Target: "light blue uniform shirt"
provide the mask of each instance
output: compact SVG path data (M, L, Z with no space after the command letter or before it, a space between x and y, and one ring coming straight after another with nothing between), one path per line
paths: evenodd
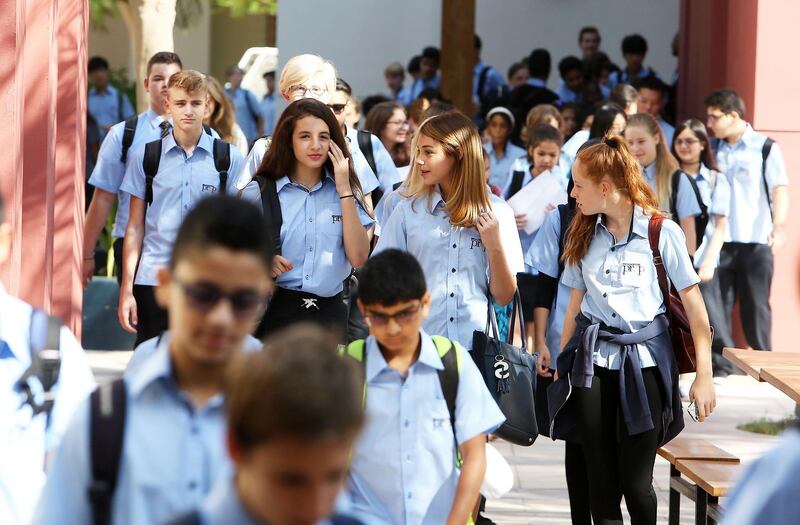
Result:
M27 525L30 521L41 490L45 482L45 454L56 449L76 408L94 388L95 383L83 349L67 327L62 327L60 335L61 365L59 379L51 391L56 396L48 427L44 413L34 417L30 405L22 404L25 398L16 387L17 382L31 364L30 349L30 321L33 307L8 294L0 284L0 522L4 525ZM32 378L30 387L41 394L41 386Z
M345 136L347 141L356 174L365 174L359 176L365 195L380 187L385 193L392 190L393 184L400 182L402 178L389 153L377 135L371 134L372 150L377 172L373 172L358 143L358 130L354 128L347 128ZM372 186L377 180L378 186ZM376 181L372 180L377 177Z
M420 78L414 81L411 87L411 98L412 102L417 99L422 91L426 89L431 89L440 90L440 77L438 73L432 79L426 80Z
M508 141L503 156L498 157L494 149L490 143L483 146L489 155L490 163L490 185L495 185L502 189L510 183L509 179L512 173L511 167L514 162L521 157L525 157L527 153L525 149L517 146Z
M111 519L115 525L150 525L163 522L199 506L217 478L230 472L231 466L225 447L226 427L222 394L215 395L201 408L195 407L192 402L176 385L168 346L169 339L166 333L147 360L124 374L127 390L127 414L118 481L112 502ZM90 407L87 399L76 412L55 458L33 523L39 525L92 524L92 513L87 494L91 481L89 421ZM140 345L140 349L157 345L155 338Z
M671 147L673 140L675 128L659 116L657 119L657 123L658 123L661 129L664 136L665 142L668 148Z
M611 72L609 76L609 86L612 87L618 83L633 84L637 81L652 75L656 78L661 78L653 70L645 66L632 78L626 68L619 71Z
M184 218L202 198L218 193L220 179L213 160L213 138L203 131L195 149L189 157L177 144L172 133L162 139L162 153L157 175L153 181L153 201L146 211L144 235L140 260L134 284L153 286L157 284L156 275L159 268L167 265L178 229ZM142 164L145 148L143 144L129 152L129 161L121 190L144 201L146 189L146 178ZM229 175L240 172L244 163L241 153L233 146L229 145L230 157ZM257 185L253 184L242 197L256 202L259 195ZM230 175L226 189L229 194L234 193Z
M422 325L428 333L443 335L458 342L467 349L472 349L473 330L485 330L487 317L489 264L486 252L477 229L451 226L440 192L434 191L430 200L426 197L401 200L382 229L375 253L391 248L407 251L416 257L422 267L432 299L430 313ZM512 209L501 199L489 194L491 208L498 220L501 240L508 266L513 274L524 271L523 257Z
M127 166L120 161L124 128L124 121L113 126L103 141L99 150L97 162L89 180L90 184L105 191L118 194L119 201L112 236L116 238L123 238L128 221L130 205L130 195L120 190ZM162 135L160 125L165 119L154 112L151 108L144 112L139 114L133 141L128 151L128 164L131 159L131 154L136 147L158 139Z
M720 523L724 525L795 525L800 517L800 455L800 430L792 428L785 432L777 446L748 467L736 486L728 496L725 507L725 513Z
M727 242L766 244L772 228L772 223L766 197L762 175L762 149L767 137L754 131L748 124L746 130L739 142L733 145L724 140L719 142L717 154L717 161L720 171L725 174L730 184L731 194L731 204ZM774 188L789 185L784 158L780 146L775 142L766 163L766 177L771 199Z
M280 235L282 256L293 264L293 268L276 278L276 284L283 288L311 293L321 297L331 297L343 290L343 282L353 270L345 254L341 199L336 189L334 175L327 173L323 180L309 190L293 182L286 176L276 181L276 187L280 203L283 220ZM361 224L367 229L376 222L356 202L356 207Z
M101 93L95 87L89 88L87 100L88 112L94 117L101 129L101 136L106 134L102 127L108 127L122 121L135 114L133 107L125 94L121 94L114 86L108 85L105 91Z
M567 287L586 291L580 311L594 323L601 323L628 333L632 333L646 326L658 315L665 312L664 299L660 290L648 238L649 217L637 205L634 209L634 217L630 238L615 240L603 223L603 215L598 215L595 232L587 254L578 265L567 265L562 276L562 281ZM678 224L672 221L663 220L659 246L667 276L679 292L699 282L687 252L684 235ZM594 364L605 368L620 369L620 347L610 342L598 341ZM638 349L642 367L655 366L655 361L645 345L639 344Z
M560 163L563 163L567 168L564 173L569 173L569 171L576 158L578 151L583 144L589 140L590 134L590 130L581 129L575 132L571 138L563 145L561 152Z
M376 219L379 225L385 224L398 204L404 199L403 186L399 186L396 190L393 190L383 196L376 207L375 212ZM375 235L379 237L381 235L376 231Z
M678 189L678 193L676 201L676 212L678 216L675 220L680 220L684 218L697 216L701 214L701 210L697 200L696 196L685 173L679 180ZM656 171L656 163L654 162L643 169L644 177L657 196ZM662 204L668 209L670 203ZM670 180L670 188L671 186L671 178Z
M411 95L411 89L406 87L402 87L395 96L390 90L387 94L388 97L406 107L410 106L414 100Z
M559 97L562 103L583 103L583 93L579 92L575 92L568 88L562 80L556 91L556 93ZM597 86L600 90L603 99L607 99L610 94L610 88L601 84Z
M694 259L695 267L699 269L708 250L715 227L715 223L718 217L728 217L730 208L730 187L727 179L722 173L717 173L713 178L713 191L712 187L712 174L709 168L702 164L695 179L703 201L707 208L709 216L709 220L702 239L695 253ZM719 261L719 254L713 262L715 268Z
M546 81L538 78L532 77L531 77L527 80L527 84L528 84L535 87L543 88L547 88L547 84Z
M499 94L501 89L506 85L504 77L494 68L485 64L480 60L473 69L472 80L472 88L473 98L479 101L482 97L492 93ZM485 78L482 93L478 93L479 82L482 73L484 69L488 69Z
M270 95L265 95L264 99L261 101L260 106L261 115L264 122L264 129L263 131L264 135L273 135L275 124L275 92Z
M558 208L548 213L533 242L526 253L525 262L527 270L531 273L538 273L547 275L555 279L559 279L559 242L561 223ZM559 280L554 308L551 306L546 333L546 343L551 356L551 366L555 369L555 363L559 353L563 323L571 292L570 288Z
M449 412L442 391L438 373L444 367L431 337L421 330L422 344L418 360L409 369L406 378L387 364L373 336L366 341L366 424L354 449L348 485L352 512L367 525L381 524L440 525L445 522L452 506L460 473L455 464L455 447ZM491 433L503 423L505 418L488 391L469 354L457 344L457 351L462 355L455 413L455 434L459 445L478 435Z
M258 129L257 118L261 116L261 106L255 95L250 91L241 87L235 90L226 90L227 95L229 96L234 105L236 114L236 120L247 138L249 144L258 138Z

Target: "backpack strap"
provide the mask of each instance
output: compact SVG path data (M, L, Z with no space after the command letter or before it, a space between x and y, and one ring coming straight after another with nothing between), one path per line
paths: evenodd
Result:
M506 196L504 197L507 199L511 198L514 195L522 188L522 183L525 173L524 171L514 171L512 175L512 181Z
M272 236L276 255L281 255L281 243L280 234L282 226L282 213L277 188L276 181L270 177L259 177L261 189L262 207L264 218Z
M121 90L117 88L117 101L118 105L117 112L117 120L122 122L123 118L123 94Z
M127 154L131 146L132 146L136 131L138 120L138 115L133 115L124 121L124 129L122 139L120 162L124 164L127 162Z
M153 181L159 170L160 160L162 148L162 140L159 139L154 141L150 142L145 145L143 161L143 170L145 174L146 181L145 198L146 208L153 203Z
M206 134L213 137L212 129L209 125L205 124L203 124L203 129Z
M59 379L61 363L60 344L60 333L63 325L60 319L39 309L33 309L30 320L29 339L30 365L17 381L17 388L25 397L25 403L31 406L34 416L45 412L48 426L50 416L55 400L55 396L52 390ZM43 395L41 404L37 401L29 382L34 377L39 381Z
M359 363L364 374L362 397L362 405L366 407L366 397L367 389L365 373L366 375L366 368L365 339L359 339L353 341L346 346L348 347L340 346L339 352L340 357L346 357Z
M127 399L125 382L121 377L97 388L90 396L90 447L92 480L88 493L88 497L92 508L94 525L110 525L112 502L117 483L124 438Z
M341 515L335 515L330 518L329 523L332 525L362 525L362 522L356 519L347 516Z
M359 148L377 178L378 174L371 139L372 135L370 132L358 129L357 138Z
M774 140L768 137L765 142L762 148L762 167L761 171L768 207L770 213L771 221L774 222L774 218L773 213L770 193L766 175L766 163L774 143Z
M456 456L455 458L456 466L460 467L462 463L462 459L456 434L456 405L459 382L461 367L461 356L455 344L445 337L436 335L431 337L436 347L438 354L442 361L444 369L438 371L439 380L445 402L447 406L450 418L450 422L453 435Z
M563 204L558 206L558 210L560 223L560 227L558 243L558 253L559 273L558 277L560 277L564 270L565 265L562 259L565 244L566 232L571 221L572 215L570 208L568 204Z
M194 510L178 516L165 523L164 525L201 525L201 519L199 510L196 509Z
M213 148L213 153L215 168L219 174L219 194L226 194L226 189L228 177L228 172L231 163L230 156L230 145L226 142L220 139L214 139Z
M490 66L484 64L484 68L481 71L478 82L477 91L476 95L479 101L483 101L485 85L490 69Z
M648 238L653 258L654 265L656 270L658 282L663 298L664 303L667 310L667 314L669 314L669 302L670 289L668 280L659 248L661 231L664 218L661 214L656 213L651 216L648 226Z

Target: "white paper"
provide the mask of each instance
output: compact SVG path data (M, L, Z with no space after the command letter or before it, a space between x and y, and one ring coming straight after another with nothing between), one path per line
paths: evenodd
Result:
M560 181L563 176L559 168L555 167L552 171L543 172L535 178L507 201L516 215L523 214L527 215L527 223L523 231L529 235L541 227L548 212L548 205L556 206L567 202L567 194Z

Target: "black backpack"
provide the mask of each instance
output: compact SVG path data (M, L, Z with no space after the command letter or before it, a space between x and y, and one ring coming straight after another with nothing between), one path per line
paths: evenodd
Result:
M762 168L761 172L769 211L771 220L774 222L774 218L773 214L772 205L769 189L766 177L766 163L774 143L774 140L768 137L765 142L762 148Z
M377 179L378 173L371 137L373 135L369 132L364 130L358 130L357 136L357 140L359 148ZM379 187L372 191L372 197L373 206L377 205L377 204L384 194L380 187Z
M120 160L124 165L127 161L127 154L134 141L139 115L133 115L124 121L124 129L121 144L121 153ZM208 135L212 135L211 128L207 125L203 124L204 130Z
M709 219L708 207L704 203L695 178L686 174L680 170L676 170L673 174L671 180L671 187L670 210L673 220L678 223L677 206L677 200L678 192L681 176L684 176L690 183L699 207L701 211L700 215L695 217L696 246L699 246L704 236Z
M509 189L507 193L504 197L506 200L510 198L522 189L522 183L525 175L525 171L514 171L512 174L512 180Z
M17 381L16 387L25 397L25 403L31 406L34 416L44 412L49 423L49 419L55 400L52 390L59 378L61 362L60 345L60 333L63 325L60 319L54 316L50 316L40 309L33 309L31 314L29 334L31 363L27 369ZM29 382L33 378L38 379L42 389L43 397L41 404L36 400Z

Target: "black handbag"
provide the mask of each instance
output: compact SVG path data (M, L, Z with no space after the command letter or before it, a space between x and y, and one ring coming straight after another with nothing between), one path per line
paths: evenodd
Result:
M520 294L516 291L506 341L500 341L496 315L490 298L488 302L487 323L485 331L474 331L471 355L491 394L507 420L493 434L516 445L527 446L533 444L538 434L538 428L535 411L536 371L536 357L527 353L525 343L524 324L522 320ZM512 344L515 324L518 315L522 330L522 349L517 348Z

